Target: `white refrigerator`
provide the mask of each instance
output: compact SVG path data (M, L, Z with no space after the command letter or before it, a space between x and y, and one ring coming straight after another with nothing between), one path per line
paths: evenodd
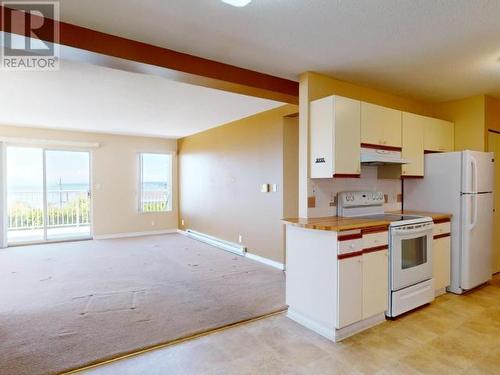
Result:
M405 180L403 193L405 210L414 210L449 213L453 215L451 221L451 284L448 290L454 293L460 294L490 280L492 276L493 199L494 171L494 158L493 153L468 151L430 154L425 155L425 170L423 179Z

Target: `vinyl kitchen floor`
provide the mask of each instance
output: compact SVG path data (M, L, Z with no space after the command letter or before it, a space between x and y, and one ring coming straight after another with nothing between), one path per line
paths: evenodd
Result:
M438 298L430 305L392 321L388 321L378 326L338 343L333 343L295 323L282 314L217 332L179 344L121 360L85 371L85 375L132 374L378 374L440 374L500 374L500 274L488 285L462 296L448 294Z

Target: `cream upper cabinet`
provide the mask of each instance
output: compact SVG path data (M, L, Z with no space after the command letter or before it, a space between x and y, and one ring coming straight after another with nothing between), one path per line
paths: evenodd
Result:
M360 176L360 133L361 105L360 101L337 96L331 96L310 102L310 178L323 178L355 176Z
M402 116L402 158L409 161L409 163L402 166L402 176L424 176L424 130L428 121L428 118L418 115L404 112Z
M450 122L438 119L430 118L425 118L427 119L424 131L424 149L428 151L445 152L454 151L454 124Z
M392 109L365 102L361 102L361 143L376 145L398 147L402 146L401 132L402 112L397 110Z
M365 319L386 311L388 306L388 249L379 251L367 253L362 255L363 271L363 284L362 288L363 292L362 305L362 319Z

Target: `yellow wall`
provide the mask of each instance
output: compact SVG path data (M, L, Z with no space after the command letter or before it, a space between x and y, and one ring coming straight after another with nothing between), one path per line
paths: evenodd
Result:
M376 104L387 107L418 114L432 116L434 113L432 104L388 93L383 91L362 86L343 81L314 72L308 72L301 75L300 80L301 83L306 83L308 87L308 91L307 96L310 101L331 95L338 95Z
M299 124L298 117L284 118L283 135L283 162L284 166L283 177L283 200L284 204L283 211L283 217L286 218L297 217L298 213L298 155L299 133Z
M472 97L454 101L436 104L435 109L436 116L455 123L455 150L463 150L467 149L479 151L486 151L486 136L485 129L486 127L485 96L483 95Z
M174 198L177 193L176 141L165 139L67 131L41 129L7 126L0 126L0 137L30 138L40 140L83 142L98 142L101 147L91 150L92 166L93 202L93 227L95 236L123 233L167 230L177 228L177 200L173 200L173 211L166 213L138 213L138 204L139 170L138 152L172 152L174 156L173 163L173 180ZM96 189L97 184L100 188Z
M238 243L238 236L242 234L242 244L248 247L248 252L280 262L284 262L284 251L281 219L284 211L283 196L283 177L284 171L283 154L284 116L297 112L297 105L286 105L275 109L271 110L200 133L179 140L179 194L180 210L179 219L184 221L183 229L193 229L234 243ZM260 186L265 183L278 184L277 193L261 193Z
M488 96L485 97L485 102L486 118L485 118L487 130L492 130L500 132L500 99L495 98Z

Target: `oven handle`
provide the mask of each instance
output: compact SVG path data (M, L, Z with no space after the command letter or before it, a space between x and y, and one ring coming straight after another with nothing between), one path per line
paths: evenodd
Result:
M423 233L432 229L432 224L428 226L424 226L414 229L402 229L394 228L394 235L401 235L417 233L421 233L427 235L427 233Z

